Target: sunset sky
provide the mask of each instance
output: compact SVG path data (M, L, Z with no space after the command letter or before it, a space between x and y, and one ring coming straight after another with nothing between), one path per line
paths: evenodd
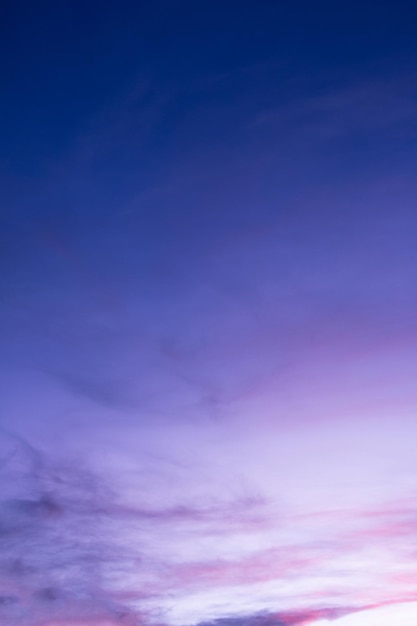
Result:
M417 11L411 2L272 0L116 0L9 0L0 13L1 116L0 173L0 626L417 626Z

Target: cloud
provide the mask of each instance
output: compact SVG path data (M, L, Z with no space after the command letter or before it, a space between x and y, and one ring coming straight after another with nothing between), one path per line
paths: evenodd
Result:
M293 611L273 613L262 613L240 617L220 618L211 622L202 622L198 626L307 626L323 620L327 622L332 622L346 615L352 614L363 609L343 607L325 607L321 608L303 609Z
M276 133L280 132L282 139L290 141L293 149L302 141L307 149L323 145L331 146L353 144L364 139L371 140L374 146L391 141L407 141L415 134L416 108L417 93L415 87L415 76L407 76L381 79L368 77L366 81L347 84L338 87L334 85L330 88L324 87L318 92L298 98L294 97L287 103L258 113L255 118L254 127L264 127Z
M168 561L159 550L152 556L162 536L183 532L203 536L207 530L221 528L236 520L237 528L245 529L262 505L259 499L247 498L229 505L221 504L199 508L181 504L171 507L160 508L124 503L109 486L83 463L41 451L22 439L2 433L0 479L1 496L0 505L0 621L7 619L10 626L33 626L65 622L124 624L133 625L154 620L153 612L144 606L144 600L164 593L163 572L168 572ZM138 535L140 540L129 541L128 536Z
M51 459L25 442L8 437L10 453L4 456L0 476L2 496L0 504L0 618L9 624L37 626L50 620L107 619L109 624L139 623L139 616L108 593L104 579L104 563L116 568L123 560L116 544L103 538L103 522L109 496L92 474L80 467Z

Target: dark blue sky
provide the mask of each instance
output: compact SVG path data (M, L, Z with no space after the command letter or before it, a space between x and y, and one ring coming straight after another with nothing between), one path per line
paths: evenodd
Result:
M226 229L254 215L250 206L236 211L231 206L253 193L259 210L275 215L289 193L312 184L368 178L378 173L414 169L415 140L397 127L410 123L410 93L415 94L415 66L417 55L414 8L411 3L373 2L217 2L122 2L115 3L76 2L6 3L1 20L2 99L1 190L4 220L15 223L21 213L42 226L51 219L65 230L79 211L88 222L122 210L139 195L187 176L191 183L174 208L161 197L135 209L142 224L134 226L159 240L162 230L170 230L177 217L190 223L183 236L188 241L203 228L219 232L223 227L209 217L203 203L216 204ZM329 105L337 118L329 124L354 126L348 131L318 129L327 113L325 107ZM304 103L322 98L321 110L302 110ZM323 102L336 92L340 103ZM359 90L355 102L350 104L351 90ZM300 128L316 127L301 138ZM345 107L354 119L346 121ZM224 203L227 194L235 200Z
M1 16L2 136L1 158L6 173L31 176L43 173L49 162L62 158L81 134L107 109L112 107L139 82L147 82L148 97L172 98L155 126L148 145L136 155L140 165L140 157L163 160L176 126L189 113L208 102L219 107L231 102L239 112L239 102L251 96L259 106L269 106L308 90L316 91L332 82L336 73L340 82L372 73L402 72L414 66L416 54L415 10L412 3L372 2L251 2L128 2L45 2L35 5L29 2L4 3ZM199 129L199 141L210 143L213 138ZM222 124L220 110L217 121Z

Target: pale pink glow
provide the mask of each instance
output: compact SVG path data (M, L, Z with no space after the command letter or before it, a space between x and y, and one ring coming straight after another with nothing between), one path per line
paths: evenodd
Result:
M413 592L417 578L415 530L417 522L415 491L417 426L411 410L415 393L403 375L396 374L400 363L410 363L410 349L389 346L375 355L355 355L339 361L322 357L305 361L284 385L269 381L254 394L225 406L221 420L205 415L203 409L193 408L197 419L145 420L138 425L136 418L120 411L117 429L103 418L103 412L89 408L89 422L78 415L77 428L78 438L59 441L63 457L88 459L88 468L114 491L109 503L98 504L101 540L123 557L116 564L104 562L100 575L110 598L147 617L143 621L156 621L174 626L185 626L230 614L251 615L262 612L289 614L297 606L307 607L317 618L322 607L355 607L400 600ZM334 619L334 624L360 624L360 613ZM402 407L388 392L396 382L404 391ZM53 454L55 437L42 435L42 445ZM28 591L15 589L9 591L23 598Z
M335 626L412 626L417 623L417 602L413 603L406 603L393 606L386 606L378 608L373 608L348 615L335 620L323 620L313 621L314 626L330 626L332 623Z
M268 431L260 430L244 416L237 429L237 418L226 424L208 423L195 430L187 424L174 426L180 445L177 458L168 427L161 438L150 428L145 434L147 451L171 460L171 465L158 474L158 487L149 497L148 505L155 513L153 518L141 520L138 535L136 523L125 525L121 539L139 550L144 536L147 540L140 568L115 584L121 591L125 585L145 592L137 606L162 610L168 622L180 626L223 616L230 606L243 613L252 614L261 611L289 611L295 602L307 605L332 605L335 599L344 606L363 605L403 597L417 579L413 536L417 511L413 502L415 455L407 416L394 422L387 420L383 428L372 419L355 419L350 422L322 420L317 424L305 423L302 433L296 428L284 428L271 422ZM132 477L153 466L150 460L135 467L134 455L127 455L130 434L119 431L118 438L112 438L110 453L117 467L117 447L121 446L126 474L120 491L134 507L138 484ZM188 508L177 512L173 505L179 501ZM158 516L163 502L171 504ZM102 441L100 451L107 449Z
M336 626L412 626L416 623L417 617L417 602L407 602L394 605L368 608L356 611L354 610L349 614L338 617L334 615L322 618L320 616L321 611L311 611L310 616L299 614L283 614L282 618L286 620L286 625L291 626L325 626L334 624ZM121 622L105 619L93 619L65 620L50 620L40 623L39 626L115 626Z
M206 418L201 410L198 422L187 420L145 422L139 427L121 413L117 430L103 422L98 431L95 426L100 416L89 409L92 427L77 421L78 440L62 440L59 447L68 458L77 455L88 460L89 467L118 493L115 502L108 507L100 533L133 561L120 568L103 568L107 589L111 597L174 626L183 626L224 616L231 609L247 615L264 611L291 611L295 605L315 607L337 605L354 606L401 598L412 592L417 576L414 535L417 509L414 505L417 427L408 407L399 408L395 401L385 403L383 416L378 418L380 401L371 399L366 388L354 386L354 398L346 398L345 386L368 367L386 380L389 348L382 360L360 357L331 368L326 359L307 366L299 380L297 394L269 383L248 400L234 402L219 420ZM44 447L53 451L53 441L44 437ZM403 397L412 404L414 391ZM404 360L410 359L408 349L404 349ZM398 347L394 358L401 361Z

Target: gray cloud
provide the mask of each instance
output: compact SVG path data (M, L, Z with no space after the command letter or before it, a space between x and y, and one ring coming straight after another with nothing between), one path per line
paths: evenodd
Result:
M169 528L191 533L204 533L208 527L217 533L226 525L241 530L263 515L264 501L259 497L244 497L230 503L214 503L201 508L185 504L157 507L124 504L111 488L79 461L46 453L17 437L3 433L1 437L0 498L0 619L7 619L9 625L34 626L48 619L107 619L110 623L135 625L153 618L137 604L150 593L141 583L143 558L148 572L166 566L159 563L160 557L150 557L146 543L150 530L160 527L165 534ZM124 577L128 580L134 571L138 581L132 588L127 581L120 589L117 581ZM125 540L132 528L139 541L134 546ZM155 589L161 591L166 585L159 582Z
M51 459L25 442L2 436L3 446L6 450L0 472L2 498L0 504L0 616L11 624L38 624L40 620L56 618L106 618L115 623L138 623L139 616L123 603L114 598L105 580L105 568L120 566L126 557L113 542L106 538L105 517L109 510L110 495L90 472L74 465Z

